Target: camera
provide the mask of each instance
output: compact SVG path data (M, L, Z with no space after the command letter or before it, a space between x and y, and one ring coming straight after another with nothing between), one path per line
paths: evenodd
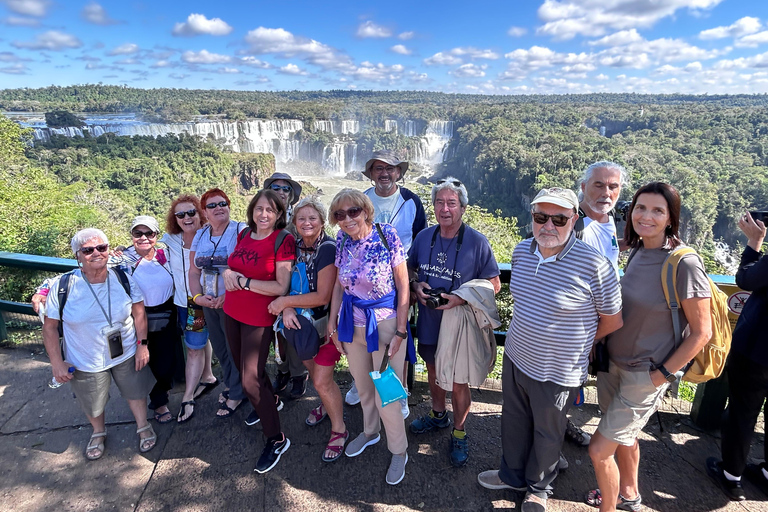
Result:
M749 212L753 220L757 221L758 220L762 221L764 224L768 224L768 211L751 211Z
M448 303L448 299L442 297L441 294L444 293L448 293L445 288L439 287L440 288L423 289L423 293L428 296L425 302L427 307L431 309L435 309Z
M618 201L615 206L616 216L618 218L625 222L627 221L628 212L631 205L631 201Z

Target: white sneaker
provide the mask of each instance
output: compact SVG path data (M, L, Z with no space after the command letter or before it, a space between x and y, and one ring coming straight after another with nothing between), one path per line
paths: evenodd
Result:
M407 399L408 398L399 400L403 417L404 420L408 418L410 413L410 412Z
M360 403L360 398L355 384L353 380L352 386L346 394L345 397L345 404L352 406L356 405Z

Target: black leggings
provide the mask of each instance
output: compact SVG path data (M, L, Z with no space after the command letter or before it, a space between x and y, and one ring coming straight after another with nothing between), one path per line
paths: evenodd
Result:
M176 361L176 347L180 341L178 336L176 308L171 297L167 302L161 305L152 307L146 307L147 315L165 313L170 315L167 324L158 330L148 332L149 366L156 380L156 384L150 392L150 406L154 409L167 405L169 401L168 392L172 387Z

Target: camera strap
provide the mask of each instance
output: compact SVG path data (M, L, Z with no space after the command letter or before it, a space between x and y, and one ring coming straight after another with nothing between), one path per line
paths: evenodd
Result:
M83 272L82 276L94 298L96 302L99 306L105 318L109 322L109 326L112 327L111 302L110 276L108 271L106 281L107 285L108 301L108 305L109 315L103 307L91 285Z
M455 271L458 259L459 252L463 243L463 238L465 230L465 224L462 222L457 235L457 241L453 266L451 273L451 286L448 292L452 291L453 287ZM431 266L434 247L440 232L440 227L438 224L433 234L430 245L430 253L428 263ZM429 274L426 274L426 283L429 284Z

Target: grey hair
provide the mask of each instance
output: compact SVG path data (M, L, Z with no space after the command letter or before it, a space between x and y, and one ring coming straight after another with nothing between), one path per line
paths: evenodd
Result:
M102 230L95 228L87 228L77 232L71 239L71 248L74 254L76 255L82 247L84 243L94 238L99 238L104 243L109 243L107 236Z
M605 168L614 170L620 172L620 186L624 188L630 185L630 179L627 170L619 164L611 161L599 161L589 165L584 171L582 177L579 181L579 188L582 183L588 182L591 178L595 170L599 168Z
M320 218L322 225L325 226L327 218L326 210L324 206L316 195L311 195L300 200L293 208L293 214L292 221L295 226L296 222L296 217L299 210L305 207L310 207L317 211Z
M441 178L433 187L431 193L431 198L433 205L435 201L437 193L442 190L447 189L453 191L458 195L460 206L465 207L468 205L468 196L467 189L461 181L451 176L445 178ZM459 183L459 186L454 185L453 181Z

